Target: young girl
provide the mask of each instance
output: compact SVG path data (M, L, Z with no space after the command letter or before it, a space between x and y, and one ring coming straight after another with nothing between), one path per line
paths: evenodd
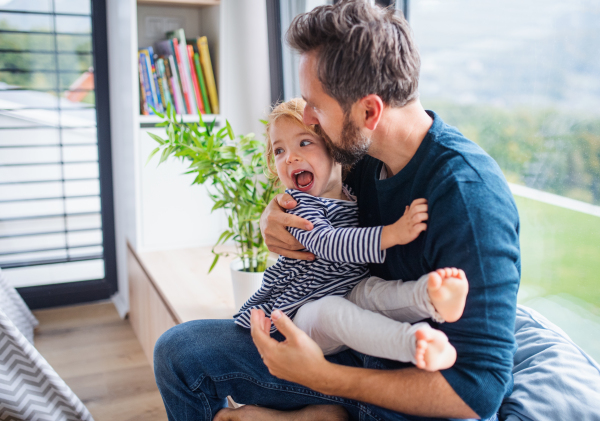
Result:
M349 347L368 355L412 363L425 370L435 371L453 366L457 353L443 332L433 329L426 323L412 323L429 318L439 322L452 322L460 319L469 287L464 272L454 268L440 269L423 276L417 282L388 281L369 276L368 263L384 263L386 248L411 242L426 228L427 204L425 199L415 199L396 223L386 226L358 228L358 211L356 199L342 181L342 167L332 159L325 141L314 129L303 124L304 101L299 98L277 105L269 117L267 127L267 155L268 169L272 176L277 177L298 204L289 212L311 221L314 227L311 231L289 228L290 232L317 258L313 261L296 260L281 256L275 264L266 270L261 288L246 302L234 317L237 324L249 328L251 308L262 309L268 317L277 308L292 318L295 324L317 342L327 356Z

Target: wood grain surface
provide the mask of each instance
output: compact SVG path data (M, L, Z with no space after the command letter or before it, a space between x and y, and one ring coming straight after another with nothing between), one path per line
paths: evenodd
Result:
M167 417L160 394L155 383L153 371L128 321L120 318L113 304L109 302L35 311L34 314L40 322L35 335L35 346L49 363L79 397L87 407L96 421L166 421Z

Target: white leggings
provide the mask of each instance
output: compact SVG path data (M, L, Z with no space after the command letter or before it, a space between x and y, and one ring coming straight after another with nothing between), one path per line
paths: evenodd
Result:
M363 280L345 297L329 296L306 304L301 307L294 318L294 323L314 340L322 349L326 356L351 348L364 354L398 361L415 363L415 351L416 345L415 332L420 329L430 327L427 323L410 324L429 318L443 323L443 320L430 302L427 290L427 274L416 281L387 281L374 277Z

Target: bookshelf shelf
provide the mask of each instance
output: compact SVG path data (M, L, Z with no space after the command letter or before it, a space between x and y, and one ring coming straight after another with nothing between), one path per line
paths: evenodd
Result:
M154 5L170 5L193 6L210 6L219 5L221 2L221 0L137 0L137 4Z
M153 115L140 115L139 118L140 127L154 127L156 123L160 123L163 120L157 116ZM203 114L202 118L205 123L211 123L216 119L216 127L220 127L222 124L222 116L215 114ZM198 122L198 114L186 114L184 115L177 115L177 120L180 121L182 117L185 123L191 123Z

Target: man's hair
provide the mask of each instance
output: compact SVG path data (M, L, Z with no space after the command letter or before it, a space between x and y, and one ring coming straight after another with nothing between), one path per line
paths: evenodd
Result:
M302 54L315 51L317 55L317 75L326 93L338 101L342 108L347 112L356 101L370 94L376 94L390 107L401 107L418 97L418 83L420 67L420 57L408 23L401 14L390 8L386 9L372 5L364 0L347 0L331 5L317 7L310 12L298 15L292 22L286 34L287 41L291 48Z

